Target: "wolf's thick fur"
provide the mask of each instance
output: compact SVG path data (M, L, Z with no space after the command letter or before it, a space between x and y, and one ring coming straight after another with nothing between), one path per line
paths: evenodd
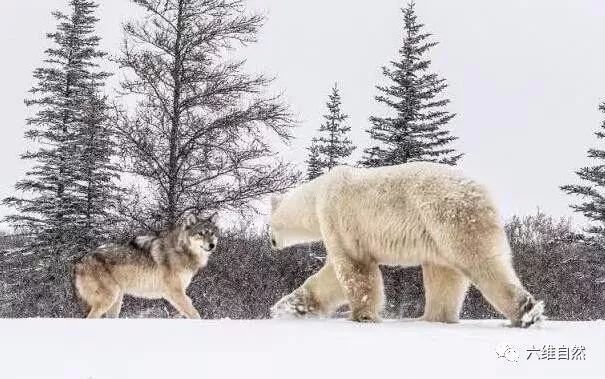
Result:
M119 317L124 294L146 298L165 298L183 315L189 318L200 318L198 311L193 307L191 299L186 295L186 290L192 279L199 269L205 266L211 253L217 244L216 227L212 219L200 220L190 215L177 227L158 236L138 236L127 245L104 245L96 249L93 253L82 258L74 267L75 285L78 294L89 307L87 318L110 317Z
M496 208L486 189L449 166L430 163L409 163L390 167L372 168L337 167L328 173L293 190L281 197L272 199L271 230L272 245L278 249L301 243L323 240L328 253L326 265L292 293L281 299L272 309L273 315L330 315L339 305L350 304L351 318L356 321L378 321L384 298L383 283L378 264L422 265L426 300L423 320L456 323L469 283L473 283L500 313L505 315L516 326L528 326L542 318L542 303L536 301L523 287L513 269L507 240Z

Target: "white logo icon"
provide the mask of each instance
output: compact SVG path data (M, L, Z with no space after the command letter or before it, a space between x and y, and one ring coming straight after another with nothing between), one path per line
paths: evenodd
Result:
M507 344L501 344L496 347L496 353L498 358L503 358L510 362L518 362L520 356L516 348Z

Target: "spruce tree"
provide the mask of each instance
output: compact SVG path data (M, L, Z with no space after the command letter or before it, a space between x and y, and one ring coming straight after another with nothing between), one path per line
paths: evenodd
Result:
M97 20L93 14L97 6L94 2L85 0L70 0L71 16L60 12L52 12L59 23L56 32L47 34L55 45L45 51L46 57L44 66L35 70L34 74L37 84L30 91L31 96L25 104L36 109L36 114L27 120L28 129L25 133L26 138L37 143L37 149L23 154L20 158L34 162L33 168L26 173L26 178L16 183L16 189L28 196L6 198L3 203L16 209L17 213L6 218L17 228L25 230L32 235L30 248L48 248L55 252L63 249L78 236L81 213L81 194L76 183L83 177L81 164L80 147L84 110L91 93L98 90L107 74L98 70L97 60L106 55L98 50L99 38L93 33Z
M93 130L96 134L103 117L98 93L108 74L99 70L99 61L106 54L98 50L99 37L95 35L95 26L98 20L94 15L97 5L90 0L69 0L70 14L52 12L58 23L57 30L47 35L54 45L45 51L44 65L33 72L37 83L30 91L30 97L24 102L34 110L34 115L27 119L26 139L32 141L33 149L22 154L20 158L32 162L32 168L27 171L24 179L18 181L15 188L23 194L4 198L3 203L17 211L6 218L16 230L29 236L23 249L36 253L35 278L30 278L26 291L41 291L34 296L51 301L53 309L44 308L44 314L64 315L72 294L69 275L70 260L90 247L88 237L98 233L97 227L102 222L86 223L91 215L101 213L100 209L106 206L105 199L98 199L91 193L89 184L95 181L95 191L107 182L99 178L98 173L104 170L103 163L99 169L97 165L108 157L90 153L90 143L94 144L96 150L103 149L104 138L92 140L86 136ZM94 198L95 206L86 207L88 200ZM59 291L50 295L47 291Z
M430 161L454 165L462 156L448 145L456 139L447 128L448 124L455 115L447 111L446 107L450 101L441 96L447 85L445 79L441 79L434 73L429 72L431 61L425 57L429 50L438 43L429 41L432 34L423 32L424 25L419 23L415 11L415 4L412 0L403 10L404 26L403 45L399 51L400 56L398 60L391 63L391 67L383 67L383 73L389 81L388 85L376 87L380 93L375 99L390 108L395 115L388 117L370 117L371 126L368 132L375 145L365 149L360 164L364 166L379 166L392 165L414 161Z
M588 234L588 239L601 244L605 243L605 149L591 148L588 151L588 157L596 161L597 164L579 169L576 173L582 181L586 182L586 184L576 185L565 185L560 188L568 194L578 196L585 200L578 204L572 204L571 208L580 213L594 223L585 229ZM597 139L601 140L605 139L605 120L601 125L601 131L595 132ZM600 112L605 113L605 101L599 107Z
M82 109L82 116L78 126L78 171L79 177L75 183L79 201L77 212L80 215L77 226L79 230L78 236L80 246L93 247L112 237L117 221L116 210L123 191L116 183L119 179L118 168L112 160L114 158L116 149L108 113L107 98L98 93L92 85Z
M318 148L317 143L317 139L314 138L309 148L308 147L309 155L307 162L306 160L307 166L307 180L312 180L318 177L323 174L322 165L319 156Z
M123 93L138 102L134 108L117 110L115 123L125 156L123 170L134 175L147 188L133 194L133 206L124 208L124 212L142 227L160 228L173 225L185 211L205 212L211 209L250 210L254 201L268 194L287 189L298 181L298 174L293 174L291 166L280 161L267 138L270 134L285 142L291 140L291 115L279 98L265 95L265 91L271 80L262 75L250 75L243 72L244 60L231 60L233 48L255 42L257 34L264 21L264 16L247 13L243 0L133 0L144 13L144 17L125 24L125 39L119 62L126 71L126 80L122 82Z
M343 122L349 117L341 112L341 108L342 100L336 83L329 96L329 100L326 104L328 113L323 116L325 121L319 128L319 136L317 139L317 148L322 171L328 171L336 166L344 163L344 159L350 156L355 148L348 136L351 128Z

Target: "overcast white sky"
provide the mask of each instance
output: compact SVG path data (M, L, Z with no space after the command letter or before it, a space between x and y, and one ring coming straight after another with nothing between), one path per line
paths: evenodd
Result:
M597 111L598 104L605 99L605 3L601 0L461 0L455 1L417 0L417 11L420 19L440 44L432 50L433 69L449 80L450 111L458 113L451 125L454 134L460 137L457 147L467 154L459 165L492 188L504 216L532 213L539 207L552 215L571 215L568 205L570 199L558 189L559 185L576 182L573 171L586 163L586 149L596 143L593 133L605 117ZM344 112L348 113L354 141L359 147L356 157L369 142L365 132L369 116L384 111L374 102L375 85L382 80L380 67L395 57L401 42L402 19L399 9L406 4L401 0L359 1L337 0L276 1L249 0L249 9L267 11L269 18L257 44L245 49L249 69L277 76L275 88L283 92L300 122L296 132L297 139L287 156L301 163L305 158L305 149L325 110L325 100L335 80L342 90ZM3 54L0 64L0 104L3 135L0 144L0 158L3 176L0 180L0 198L9 195L16 180L22 177L27 166L17 158L26 147L23 139L24 121L28 113L22 102L33 83L31 75L43 58L43 51L48 45L44 34L56 28L50 10L64 8L68 0L1 0L0 5L0 44ZM128 0L104 0L99 11L99 33L103 38L103 49L116 54L121 38L120 23L132 15L134 7Z

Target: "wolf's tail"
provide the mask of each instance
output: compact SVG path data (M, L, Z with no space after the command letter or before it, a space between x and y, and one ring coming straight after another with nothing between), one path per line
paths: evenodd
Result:
M71 266L71 281L74 298L78 303L80 309L85 316L90 312L90 305L86 301L81 295L77 287L77 283L78 275L82 270L82 263L81 259L77 259Z

